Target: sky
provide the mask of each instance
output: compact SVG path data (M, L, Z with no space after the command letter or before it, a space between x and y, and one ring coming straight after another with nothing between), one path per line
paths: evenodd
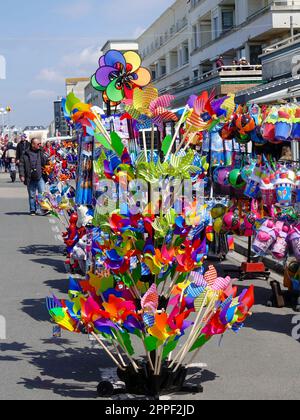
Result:
M49 125L53 118L53 102L57 97L65 94L64 78L90 76L96 70L101 48L108 39L130 39L138 36L168 7L172 4L175 0L72 0L28 0L24 3L20 0L1 2L0 49L0 54L6 59L6 80L0 80L0 107L11 106L12 110L8 123L23 128L28 125Z

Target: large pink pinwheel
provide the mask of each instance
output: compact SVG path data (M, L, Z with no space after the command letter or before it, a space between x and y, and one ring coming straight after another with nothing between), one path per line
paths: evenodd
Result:
M137 88L142 88L148 85L151 81L151 73L145 68L141 67L141 57L136 52L130 51L123 53L112 49L99 59L99 67L92 79L92 84L95 89L103 92L104 101L118 103L125 99L132 99L134 90Z

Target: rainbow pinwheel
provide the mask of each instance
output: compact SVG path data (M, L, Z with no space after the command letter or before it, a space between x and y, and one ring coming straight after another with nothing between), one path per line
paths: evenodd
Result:
M149 71L141 66L141 58L136 52L130 51L123 54L119 51L111 50L99 59L99 67L92 79L92 84L95 89L103 92L103 97L106 103L107 102L119 103L125 99L132 99L133 95L135 89L139 89L147 86L151 80L151 75Z
M134 91L132 100L126 100L126 111L133 119L137 120L141 128L149 126L153 124L157 126L159 130L163 130L163 123L172 121L177 123L178 117L173 111L168 109L175 97L171 95L167 95L159 96L157 90L151 86L147 86L143 91L139 90Z

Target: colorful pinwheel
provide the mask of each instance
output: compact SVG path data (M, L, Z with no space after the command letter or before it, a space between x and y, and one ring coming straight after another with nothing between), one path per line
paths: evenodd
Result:
M111 50L99 59L99 67L92 79L92 84L95 89L103 92L103 97L106 103L107 102L119 103L125 99L132 99L133 95L135 89L139 89L147 86L151 80L151 75L149 71L141 66L141 58L136 52L130 51L123 54L119 51Z

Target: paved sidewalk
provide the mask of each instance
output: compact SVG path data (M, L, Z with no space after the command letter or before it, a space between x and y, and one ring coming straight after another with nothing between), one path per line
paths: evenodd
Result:
M55 225L49 223L49 218L32 218L27 215L27 198L25 188L20 184L10 185L7 175L0 175L0 297L0 314L7 319L7 339L0 342L0 399L96 399L96 387L101 378L100 369L103 377L112 375L114 371L113 366L100 349L93 350L86 337L64 333L61 340L52 340L52 327L44 304L45 298L52 291L59 297L66 297L67 283L60 243L55 238ZM214 399L299 399L300 395L300 343L291 338L292 320L295 315L291 309L269 309L265 305L270 293L268 285L262 281L254 282L256 286L256 304L253 316L247 322L246 328L236 336L230 333L223 339L220 348L218 339L213 340L200 354L198 362L206 363L207 367L195 381L201 377L204 387L204 394L189 398ZM235 263L239 256L233 254L228 262ZM172 399L187 399L186 395L175 395ZM246 287L252 282L245 282Z

